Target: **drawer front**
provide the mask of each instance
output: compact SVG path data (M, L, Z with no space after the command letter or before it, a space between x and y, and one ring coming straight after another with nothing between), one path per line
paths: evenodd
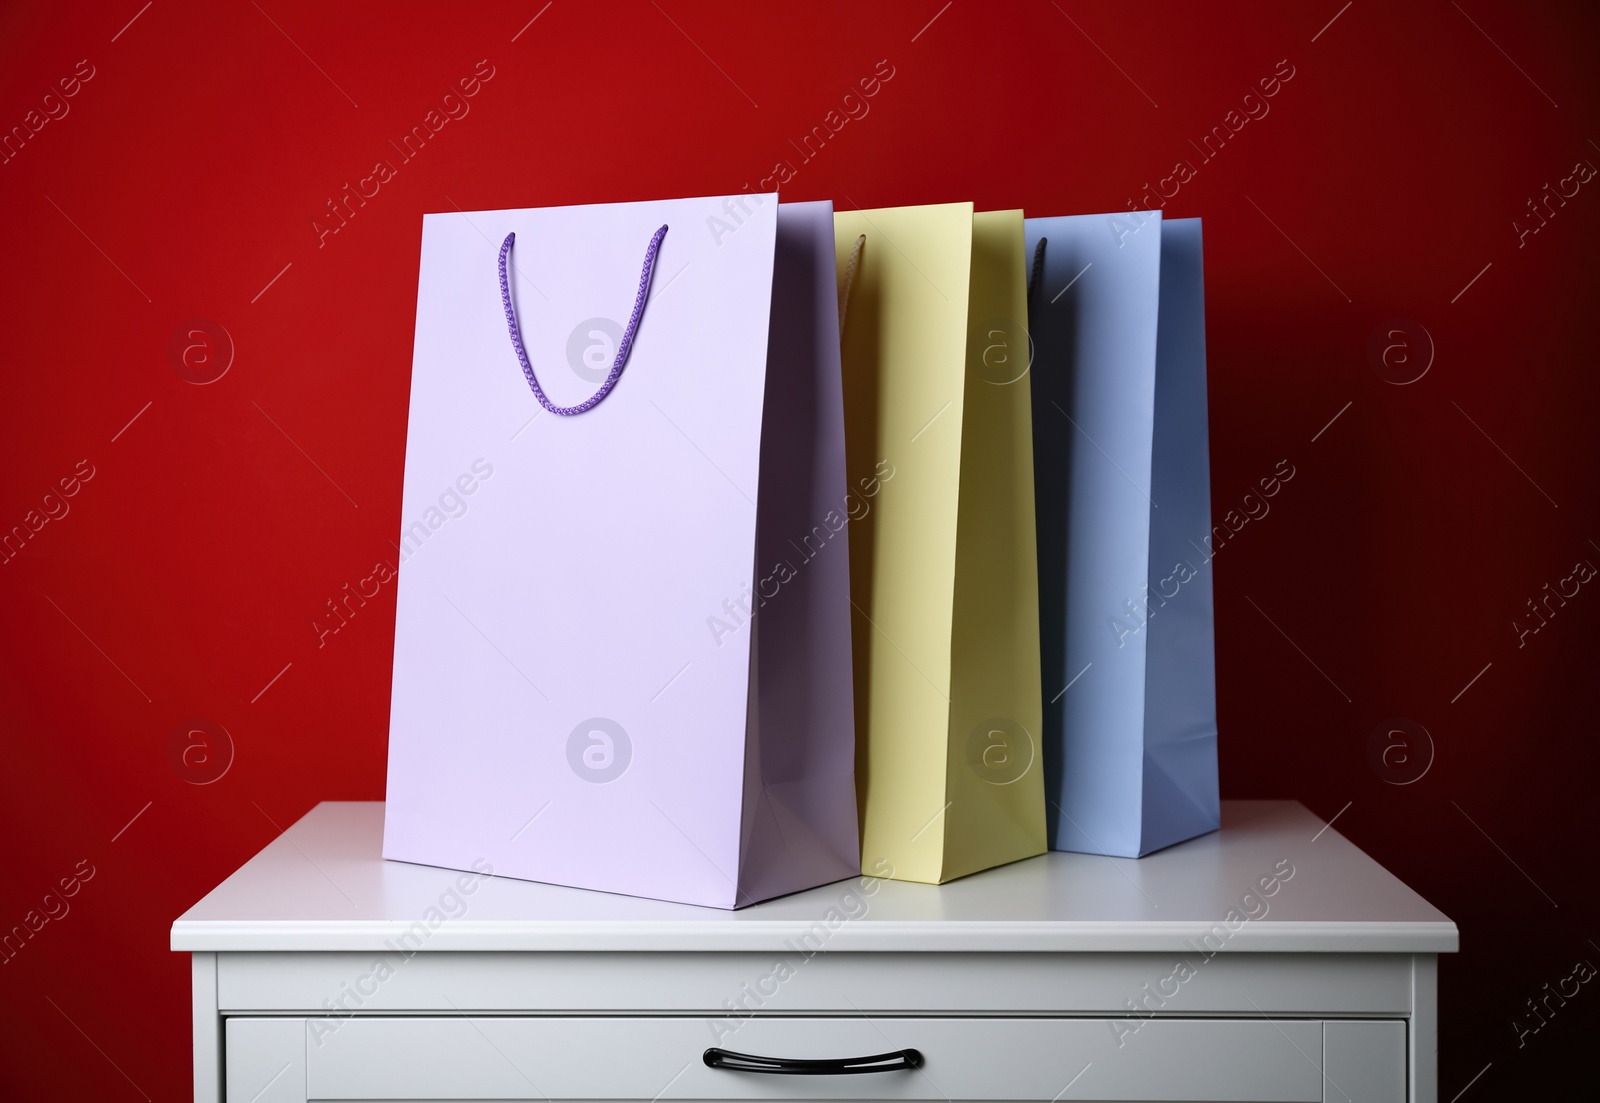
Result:
M1328 1086L1325 1090L1328 1099L1364 1103L1407 1103L1407 1025L1401 1021L1352 1021L1327 1021L1324 1026L1324 1072Z
M270 1089L257 1103L284 1100L813 1100L818 1099L1196 1101L1323 1101L1323 1022L1254 1019L1128 1020L1069 1018L756 1018L738 1024L696 1017L601 1017L452 1016L332 1019L229 1019L229 1100L248 1103L265 1085L253 1081L291 1066ZM924 1056L919 1069L847 1075L768 1074L708 1068L702 1056L710 1046L767 1057L832 1060L914 1048ZM292 1052L240 1054L239 1068L256 1070L250 1082L233 1077L235 1047L285 1046L285 1027L301 1035Z

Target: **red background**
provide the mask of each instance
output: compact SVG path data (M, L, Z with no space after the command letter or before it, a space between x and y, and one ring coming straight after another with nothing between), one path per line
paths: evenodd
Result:
M1527 201L1585 160L1600 165L1594 5L1469 2L1155 5L918 3L887 5L555 4L477 5L119 3L6 8L0 16L0 128L17 125L84 58L96 75L0 169L6 390L0 417L0 531L10 531L82 459L95 474L0 572L6 852L0 928L10 929L85 858L96 874L0 971L0 1094L15 1098L177 1099L189 1093L188 962L166 950L170 921L318 800L382 798L393 616L390 588L320 646L311 618L391 552L397 534L421 213L736 192L792 162L784 197L867 207L964 199L1043 214L1119 210L1184 158L1198 170L1166 209L1206 219L1213 502L1218 517L1284 458L1297 475L1215 560L1223 795L1300 798L1460 923L1463 952L1442 962L1441 1098L1489 1099L1568 1082L1584 1067L1600 995L1583 990L1518 1045L1525 1003L1585 959L1600 965L1591 844L1600 582L1586 586L1520 646L1512 618L1583 558L1600 566L1593 414L1600 179L1584 186L1518 246ZM495 68L469 107L322 245L311 221L483 58ZM1373 370L1368 338L1396 316L1421 324L1437 348L1426 376L1399 387ZM168 339L194 317L220 323L236 348L226 376L198 386L175 372ZM1431 732L1432 768L1407 786L1368 759L1373 727L1398 716ZM859 118L803 165L793 146L882 58L896 71ZM1192 147L1283 58L1296 74L1209 164ZM174 726L197 717L227 729L233 758L214 784L169 751Z

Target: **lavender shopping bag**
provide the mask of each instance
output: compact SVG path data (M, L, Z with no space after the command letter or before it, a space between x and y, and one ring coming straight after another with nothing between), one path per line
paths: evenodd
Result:
M424 224L403 502L384 857L621 893L731 909L858 873L842 405L831 203L779 204L774 194L426 216Z

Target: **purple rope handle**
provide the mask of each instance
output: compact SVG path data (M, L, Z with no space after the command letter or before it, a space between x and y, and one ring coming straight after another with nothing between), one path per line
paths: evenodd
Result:
M507 270L508 258L515 239L514 232L507 235L500 250L498 263L500 288L510 337L524 374L534 395L545 410L559 416L570 416L584 413L599 404L615 386L627 361L647 299L655 261L668 226L663 224L654 234L647 248L637 296L609 375L595 394L580 404L568 407L557 406L549 400L540 385L526 353L511 298Z

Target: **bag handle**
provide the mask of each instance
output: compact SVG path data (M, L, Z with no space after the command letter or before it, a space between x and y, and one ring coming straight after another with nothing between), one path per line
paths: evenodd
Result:
M1047 244L1047 238L1041 237L1035 248L1031 271L1026 290L1026 297L1030 307L1033 303L1035 294L1042 283L1045 249Z
M552 403L541 388L525 351L511 298L507 270L508 258L515 239L515 233L508 233L500 249L498 266L500 287L510 338L525 376L536 399L546 411L562 416L571 416L583 413L597 405L608 395L618 381L629 355L647 299L657 253L669 226L663 225L654 234L647 247L637 296L628 322L618 347L613 366L608 376L594 395L576 406L562 407Z
M866 235L862 234L856 239L846 265L843 280L838 294L839 327L842 341L843 330L856 268L866 240Z

